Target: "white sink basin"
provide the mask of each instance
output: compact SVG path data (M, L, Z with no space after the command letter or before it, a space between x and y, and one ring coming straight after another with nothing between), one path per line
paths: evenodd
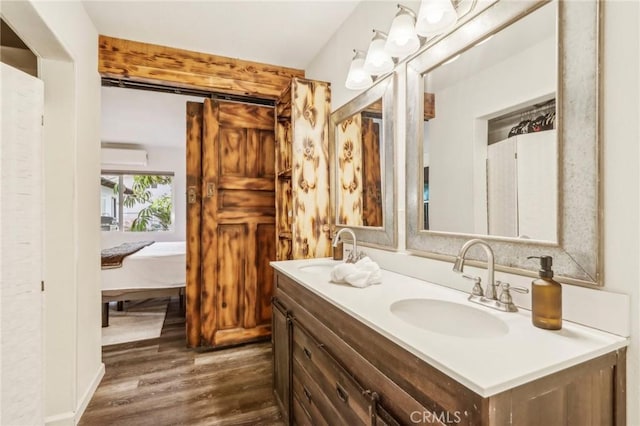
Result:
M435 299L417 299L405 299L392 303L390 307L391 312L399 318L412 325L432 332L452 336L470 338L483 338L496 337L507 334L509 328L505 322L489 313L471 306Z
M300 271L308 273L321 274L329 274L332 269L341 262L333 261L320 261L312 263L297 267Z

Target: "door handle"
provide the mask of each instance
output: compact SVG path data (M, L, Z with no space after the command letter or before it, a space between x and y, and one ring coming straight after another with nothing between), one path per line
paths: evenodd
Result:
M209 198L213 198L215 195L216 187L215 183L211 182L208 182L206 188L206 197Z
M188 200L188 204L195 204L197 201L197 190L195 186L189 186L188 189L187 193L188 192L187 196Z

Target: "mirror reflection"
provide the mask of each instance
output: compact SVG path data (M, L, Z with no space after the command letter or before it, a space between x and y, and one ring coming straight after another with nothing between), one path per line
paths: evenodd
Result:
M380 151L382 130L382 98L336 124L335 143L337 166L337 215L336 220L338 225L353 226L383 227L382 186L382 175Z
M556 19L556 2L544 6L423 75L426 99L431 99L430 106L425 99L425 116L423 138L423 207L421 224L425 230L551 241L558 242L558 145L556 132L557 50Z

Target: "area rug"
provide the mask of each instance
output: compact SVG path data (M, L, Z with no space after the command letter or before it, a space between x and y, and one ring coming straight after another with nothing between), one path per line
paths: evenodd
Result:
M126 343L135 341L152 339L160 337L170 298L156 298L136 301L132 301L126 302L123 311L116 311L117 302L110 303L109 322L109 327L102 327L102 346Z

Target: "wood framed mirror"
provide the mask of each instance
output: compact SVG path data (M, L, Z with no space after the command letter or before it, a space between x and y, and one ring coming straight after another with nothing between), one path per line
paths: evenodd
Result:
M333 221L337 228L346 227L353 229L356 234L358 244L386 249L395 249L397 245L397 227L395 217L396 195L395 187L394 112L394 95L396 83L395 73L391 73L377 82L371 87L331 114L329 150Z
M407 249L412 253L442 260L452 260L464 242L472 238L483 238L489 242L495 253L496 269L535 277L537 265L527 260L527 256L551 255L554 259L554 268L561 282L588 286L601 285L601 235L599 123L600 1L505 1L501 0L474 14L467 21L445 36L432 42L407 62L407 96L406 217ZM547 114L538 108L552 104L555 115L552 135L542 156L535 154L530 162L522 165L523 174L534 182L532 196L516 179L507 185L503 175L485 165L494 157L502 155L489 151L491 134L500 120L515 114L515 127L526 120L524 114L532 109L532 116ZM499 57L508 50L505 46L481 56L493 58L494 63L474 71L467 68L458 81L448 81L448 88L464 79L468 88L460 94L469 112L465 118L459 106L454 129L437 129L436 121L453 121L446 104L450 102L442 81L429 87L452 61L472 63L475 54L500 38L513 41L526 38L508 33L523 26L526 20L534 21L535 32L545 33L543 27L554 29L556 39L546 43L546 54L555 55L555 67L538 73L556 78L553 86L528 79L527 72L537 68L543 60L536 56L533 44L514 48L512 57ZM491 204L491 193L503 191L490 186L495 177L513 193L522 192L520 199ZM435 118L433 124L425 125L423 118L423 95L427 91L435 95ZM491 210L504 215L508 203L514 204L521 217L507 219L491 217ZM460 219L469 212L468 221L453 224L442 219L446 217ZM455 157L437 157L436 152L445 146ZM487 87L481 76L491 74L497 86ZM521 56L521 70L513 67L514 55ZM483 99L483 108L469 106L479 98ZM507 139L512 127L502 125L508 131L496 140ZM430 157L425 159L425 141L428 137ZM503 97L505 90L517 91L517 96ZM499 223L515 222L497 232ZM448 71L449 80L456 80L455 72ZM462 136L459 129L467 127L468 135ZM424 209L428 192L429 210ZM552 22L537 19L551 16Z

